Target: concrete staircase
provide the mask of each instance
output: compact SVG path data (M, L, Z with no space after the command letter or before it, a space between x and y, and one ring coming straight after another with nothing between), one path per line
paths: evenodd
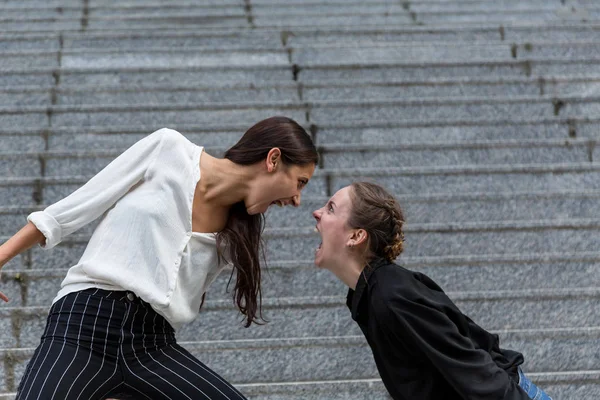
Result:
M199 319L178 333L179 342L255 400L377 400L389 398L380 381L369 349L344 304L346 289L327 272L314 269L311 259L318 240L310 213L341 187L358 178L370 178L385 185L399 197L408 219L406 252L399 261L409 268L425 272L440 283L466 314L501 337L501 345L524 352L526 372L556 400L597 399L600 395L600 236L600 92L600 5L594 0L421 0L286 0L0 0L0 238L3 242L26 222L25 216L69 194L135 141L161 127L173 127L218 156L255 122L271 115L287 115L306 125L319 147L322 163L306 190L301 208L268 212L267 234L270 265L265 287L264 311L271 323L245 330L225 288L228 275L214 283ZM12 300L0 306L0 400L12 399L27 362L39 340L49 306L68 268L78 259L95 224L91 224L49 252L34 247L4 267L1 288Z

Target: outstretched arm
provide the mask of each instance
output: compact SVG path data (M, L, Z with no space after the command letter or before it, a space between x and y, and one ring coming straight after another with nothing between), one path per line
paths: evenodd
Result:
M45 237L30 221L12 237L0 246L0 269L12 259L21 253L37 244L45 243ZM0 292L0 297L3 301L8 302L7 296Z

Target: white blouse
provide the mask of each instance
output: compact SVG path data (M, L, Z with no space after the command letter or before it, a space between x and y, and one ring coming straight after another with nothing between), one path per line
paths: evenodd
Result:
M194 320L198 313L203 293L225 267L225 262L218 263L215 234L192 232L192 205L196 186L200 178L200 159L203 148L192 143L177 131L163 128L140 140L113 161L74 193L41 211L30 214L27 218L45 235L46 243L41 246L48 249L57 245L68 235L101 216L101 220L94 232L79 262L70 268L54 302L69 293L90 288L131 291L148 303L176 329Z

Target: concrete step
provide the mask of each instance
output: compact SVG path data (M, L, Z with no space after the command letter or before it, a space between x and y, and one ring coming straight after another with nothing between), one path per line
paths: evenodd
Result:
M572 219L566 220L520 221L493 221L464 223L428 224L408 224L405 231L407 237L403 257L463 257L478 254L492 255L510 252L517 254L539 253L558 248L570 253L597 251L599 242L598 235L600 223L597 219ZM272 263L296 260L313 260L314 252L321 240L312 227L311 228L269 229L265 233L267 260ZM37 269L54 268L68 268L76 263L81 256L89 239L89 233L67 237L60 246L51 250L46 250L36 247L20 258L15 259L13 265L25 265L29 268Z
M512 11L500 10L488 12L476 11L470 13L464 12L427 12L411 13L403 10L402 12L392 13L384 12L366 15L349 13L345 15L321 15L316 12L312 14L307 12L294 14L280 14L274 15L272 11L262 14L253 13L253 21L256 26L261 27L294 28L299 26L308 27L315 27L323 25L350 26L358 24L365 25L393 26L418 24L423 25L452 24L507 24L515 22L552 22L564 20L576 20L581 22L585 17L589 20L598 21L598 16L596 12L586 12L582 14L568 10L561 12L554 10L542 10ZM294 18L280 18L284 15Z
M177 335L179 341L210 340L272 339L302 338L349 335L361 335L360 330L350 316L350 312L345 304L345 294L338 296L263 298L263 315L270 321L266 325L244 329L241 314L234 308L232 299L224 300L211 300L210 294L197 319L178 330ZM517 291L446 292L463 312L484 328L491 331L514 330L527 330L534 326L539 330L571 328L592 328L600 325L600 314L595 306L600 295L597 288L528 289ZM0 338L5 348L36 347L46 322L49 305L41 307L10 307L3 304L0 308Z
M491 255L485 257L469 256L443 257L403 257L402 265L412 270L422 272L434 279L445 291L454 292L473 290L486 291L509 290L526 290L532 288L557 289L568 287L577 287L583 282L592 287L600 287L600 255L596 252L586 252L561 254L516 254L511 256ZM263 270L262 292L266 299L296 295L316 297L323 296L341 296L347 292L347 288L330 272L315 267L311 260L270 263ZM3 267L1 291L9 297L11 307L37 306L49 306L59 290L61 282L66 275L68 268L57 268L49 263L37 267L45 269L28 269L26 265L18 265L14 262L11 267ZM232 287L228 287L231 270L222 273L209 289L209 299L230 301Z
M363 336L343 336L333 337L297 339L249 340L217 342L183 342L179 343L195 356L229 381L240 384L261 382L266 383L297 381L314 381L360 379L375 379L379 377L369 348ZM524 353L526 371L541 373L547 372L584 371L598 369L600 355L594 344L600 337L599 328L585 329L507 331L501 333L500 342L503 348L514 349ZM33 348L0 350L0 358L12 366L12 371L8 370L8 375L14 374L14 382L20 381L21 371L33 355ZM14 390L10 381L5 380L5 389ZM565 359L562 354L570 354L572 359ZM549 344L553 347L551 352L547 351Z
M362 121L310 124L305 124L305 129L311 132L317 145L321 146L336 145L342 142L351 145L361 144L372 145L387 143L392 146L400 144L406 145L445 142L465 142L496 141L501 138L507 141L517 141L567 139L596 139L600 137L600 119L588 117L558 118L508 118L504 120L458 121L451 123L441 120L429 120L421 122L411 122L381 123L368 120ZM124 149L130 146L158 127L147 127L131 125L94 126L83 129L77 126L50 127L37 129L24 127L0 128L0 147L6 151L45 151L46 149L54 151L80 151ZM193 142L208 147L228 147L236 142L249 125L232 123L208 124L201 125L176 123L169 126L180 131Z
M241 384L236 385L249 399L258 400L319 400L323 399L334 400L391 400L379 378L362 380L353 379L351 380L296 382ZM568 400L575 396L579 399L595 399L600 393L600 386L597 381L599 371L580 371L568 373L528 373L528 377L552 394L552 398L556 400ZM0 395L0 400L14 400L15 393Z
M76 125L82 127L101 125L114 125L137 124L146 126L157 125L188 124L201 122L214 123L221 121L226 112L227 118L250 124L269 116L282 113L304 124L307 116L312 123L347 123L357 121L375 120L379 122L418 122L434 120L441 120L449 122L491 120L505 120L509 116L521 119L525 118L536 119L557 117L586 117L594 114L600 102L600 96L565 96L556 98L552 96L490 97L474 97L425 99L377 100L355 101L351 100L299 102L255 102L251 104L240 102L200 105L191 103L181 104L100 105L31 107L0 107L0 115L6 122L5 129L20 126L35 128Z
M509 116L516 118L548 118L554 116L581 116L594 115L595 109L600 98L580 96L561 96L557 99L551 96L538 96L530 97L523 96L519 97L473 98L421 99L391 100L341 101L316 101L308 103L311 107L310 120L315 123L346 123L359 120L376 120L380 122L445 120L450 121L467 120L474 121L482 119L505 119Z
M442 141L471 141L494 140L501 138L505 140L553 139L578 137L583 138L597 138L600 131L600 120L589 118L540 118L536 119L512 118L508 117L502 121L493 120L483 121L461 121L450 123L443 121L430 120L419 122L380 123L368 121L355 121L348 123L339 122L335 123L325 121L314 125L312 130L319 145L335 144L341 141L348 144L375 144L386 143L390 144L427 143Z
M221 65L253 67L265 65L289 65L288 54L283 50L245 51L241 50L231 51L210 51L194 52L175 49L166 50L160 51L147 50L134 53L125 51L117 53L112 52L100 53L63 52L61 59L61 66L68 68L94 69L103 68L151 68L212 67L216 67Z
M461 43L498 42L505 41L512 43L529 43L537 41L551 41L562 42L600 39L599 27L591 22L591 26L583 25L570 25L550 24L527 26L519 26L509 25L500 27L495 24L479 27L464 26L444 27L434 26L422 27L418 26L410 27L379 27L355 26L342 29L334 27L316 32L312 29L302 28L293 28L286 37L286 45L293 48L318 46L322 44L338 44L342 45L350 43L357 44L406 43L448 42Z
M176 17L194 16L211 17L237 17L246 18L246 13L243 2L240 1L235 4L217 6L213 5L208 6L195 4L193 2L169 4L132 4L128 5L107 7L103 3L92 4L88 9L88 18L91 20L104 20L110 18L117 19L125 19L143 17L147 17L149 20Z
M126 67L122 68L87 69L61 69L59 73L61 85L95 85L102 86L125 85L135 85L142 86L152 82L163 85L193 86L219 83L223 85L244 84L251 84L260 85L270 82L293 82L293 74L291 65L269 65L255 66L238 66L224 65L213 67L184 67L180 65L172 67L166 67L162 68L146 66L139 68Z
M173 28L161 30L160 34L153 30L72 32L57 34L44 34L24 32L6 33L0 41L0 51L23 51L35 49L52 50L82 50L125 49L133 51L152 48L219 48L223 49L250 48L276 48L285 43L288 48L318 47L332 45L344 47L348 45L361 47L386 43L409 45L416 43L452 42L472 45L481 42L489 44L506 42L510 44L559 43L599 41L600 37L600 25L589 22L585 25L579 24L510 25L500 27L494 24L487 26L456 26L450 27L438 26L422 27L418 26L396 27L391 26L377 27L360 25L348 27L320 27L318 32L300 27L285 32L275 29L265 29L257 28L251 31L224 28L218 29L190 31Z
M297 101L304 99L311 102L318 101L401 99L421 98L426 99L472 97L476 96L483 97L558 96L597 95L600 91L600 75L585 76L544 77L493 79L451 78L443 79L432 79L420 82L400 80L385 83L365 81L349 84L345 81L332 81L325 83L303 83L299 85L289 80L278 82L265 82L261 84L235 83L223 83L198 82L195 86L167 85L150 82L129 85L107 85L103 87L98 85L71 85L23 86L17 85L0 88L0 105L7 106L63 105L146 104L187 104L196 102L201 104L242 102Z
M591 191L599 189L600 166L594 163L578 164L491 166L461 166L437 168L433 167L376 169L363 169L317 170L303 193L305 197L316 196L330 196L341 188L358 179L374 180L385 186L396 195L416 194L423 195L438 193L467 193L471 192L500 193L539 191ZM91 176L78 177L73 176L56 178L0 178L0 199L4 206L31 204L32 199L38 204L51 204L65 197L87 182Z
M547 192L538 192L490 193L482 192L455 194L450 193L422 195L408 194L397 196L406 218L411 224L434 223L457 223L501 221L508 218L521 221L535 221L548 218L560 220L595 218L600 200L600 191L561 191ZM270 209L266 215L266 228L278 228L286 226L301 227L312 227L315 223L311 215L313 211L323 206L329 198L307 196L302 198L302 203L297 209L288 207L281 209ZM35 205L33 200L26 204L0 208L3 224L0 228L0 236L8 236L14 234L25 223L27 214L43 208L47 205ZM91 233L96 224L92 223L78 231L82 234Z
M181 29L185 28L194 30L197 28L205 29L226 27L240 29L251 28L247 17L243 12L243 8L233 10L233 16L228 12L224 12L220 15L205 15L203 11L190 13L177 13L169 12L162 15L154 16L142 13L133 14L119 17L94 17L89 19L87 27L91 30L103 31L105 30L110 31L114 29L130 30L141 29L145 30L153 28L166 29L172 29L173 26L177 26Z
M600 221L592 219L590 220L568 220L564 221L546 220L537 222L527 221L487 222L444 224L408 224L405 230L406 234L405 255L410 257L437 256L462 256L474 254L500 254L504 252L522 253L543 252L555 245L569 252L597 251L600 241L597 237L600 227ZM310 229L283 229L270 231L273 235L267 238L267 257L271 260L293 260L298 259L311 260L321 240L319 236Z
M281 33L276 31L231 31L226 33L212 32L208 33L168 31L164 32L148 31L150 32L113 32L85 34L65 34L63 40L63 49L68 50L78 49L85 50L115 48L134 51L141 49L162 48L203 48L228 49L274 49L282 46Z
M455 77L504 77L527 76L562 75L588 75L598 61L595 57L589 56L587 60L577 60L563 58L542 60L532 59L518 61L514 59L510 60L446 62L413 62L409 60L405 60L383 64L374 62L350 63L344 66L340 65L309 63L302 65L298 74L298 79L303 82L318 83L333 81L348 80L384 82L398 80L422 80L429 79L433 76L442 78Z
M502 96L510 96L514 98L521 96L547 95L553 96L587 94L592 95L600 92L600 77L591 76L557 77L542 76L529 78L485 79L461 78L435 79L420 82L402 80L398 81L391 80L386 83L378 82L356 82L351 85L344 81L331 81L324 83L310 83L302 84L302 97L308 101L325 100L353 100L386 99L452 97L469 96L484 96L489 97Z
M471 44L439 42L439 44L433 43L427 43L416 46L412 44L383 43L359 46L353 43L335 44L328 44L317 47L308 47L295 49L292 54L292 61L297 64L315 66L371 64L382 64L402 62L408 60L419 63L440 62L458 62L467 59L473 62L481 62L489 60L500 61L507 61L513 59L531 59L556 58L587 59L592 54L597 54L600 44L593 42L570 42L563 43L541 42L520 44L502 43L491 43Z
M4 21L28 21L32 20L36 21L43 20L69 20L81 18L83 10L82 3L77 7L60 7L31 9L23 8L8 8L0 6L1 13L0 16L0 24Z
M599 158L594 141L586 139L547 139L549 140L513 141L492 141L436 143L396 145L372 145L364 144L342 145L330 145L320 147L320 164L322 168L352 168L358 165L364 168L381 168L431 166L456 166L570 163L584 163ZM84 176L96 174L126 149L120 145L118 149L110 150L82 151L57 151L25 153L21 152L0 153L0 173L5 177L37 177L41 175L48 177L69 176L75 171ZM206 147L207 152L221 158L227 147Z
M266 82L293 82L294 76L292 65L282 65L238 66L224 65L216 67L201 65L192 66L174 65L167 67L145 64L138 67L127 65L104 67L100 69L89 66L84 69L67 68L63 65L60 70L43 68L26 69L20 68L0 69L0 81L6 86L40 85L44 87L53 85L58 82L62 85L97 85L102 86L127 85L148 85L149 81L157 84L178 86L185 85L193 86L211 84L225 85L239 83L252 83L260 85ZM406 81L428 81L433 76L440 78L468 77L474 80L523 77L568 76L589 77L594 65L600 60L591 56L585 60L576 60L564 58L555 59L491 61L470 61L435 63L417 63L406 61L388 64L368 63L349 65L302 65L296 70L297 79L303 83L321 85L325 82L341 82L345 81L379 83ZM194 54L189 54L188 59L193 61Z
M343 400L390 400L380 380L370 379L364 380L326 381L308 382L289 382L273 384L243 384L238 386L250 399L271 400L315 400L320 399ZM537 373L527 371L528 377L550 394L554 400L587 399L596 399L600 393L600 385L598 381L599 371L580 371L560 373Z
M4 108L0 109L0 115L7 128L13 127L44 128L50 126L78 126L83 129L92 126L118 124L116 125L135 124L148 128L150 132L154 130L151 126L171 126L175 123L208 123L215 124L225 119L232 120L249 126L265 118L275 115L285 115L301 123L305 123L306 115L306 108L304 104L296 102L279 102L277 103L254 103L250 105L241 103L227 103L207 105L157 105L121 106L76 106L24 107Z
M475 165L488 164L509 164L583 162L595 159L593 152L594 143L586 140L574 141L561 139L543 141L487 142L483 141L464 143L397 145L368 145L362 144L350 145L342 144L325 146L321 147L321 156L320 163L323 168L351 168L358 166L369 168L381 168L411 166Z
M0 60L0 69L30 68L48 67L52 67L56 68L59 67L59 56L57 52L43 52L45 53L33 54L28 54L24 53L20 54L3 54Z
M149 87L108 87L104 88L96 87L67 87L56 89L52 87L44 88L20 87L0 89L0 105L21 106L52 105L88 105L121 104L125 105L146 104L189 104L193 103L204 104L242 102L250 104L255 102L292 101L300 101L298 88L296 84L291 82L283 82L279 84L266 86L248 85L230 85L230 87L175 87L164 85Z

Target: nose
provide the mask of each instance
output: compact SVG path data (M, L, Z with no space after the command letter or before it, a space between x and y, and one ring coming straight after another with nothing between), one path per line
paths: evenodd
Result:
M313 211L312 215L313 215L317 222L319 222L322 214L322 209L318 209L314 211Z
M298 207L301 203L301 193L298 194L292 197L292 204L294 207Z

